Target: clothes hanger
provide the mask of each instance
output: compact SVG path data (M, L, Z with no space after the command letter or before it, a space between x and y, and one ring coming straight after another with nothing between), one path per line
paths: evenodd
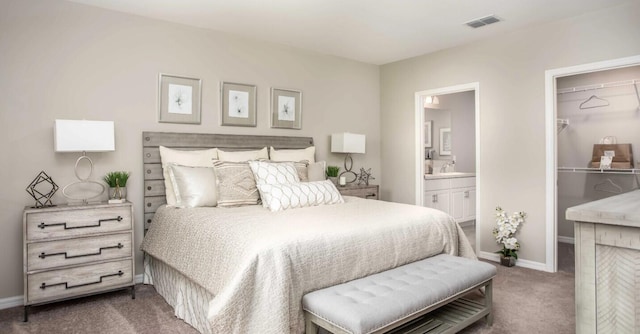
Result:
M596 108L600 107L609 106L610 104L608 100L595 96L597 95L593 95L579 105L579 109L585 109ZM592 101L593 101L597 104L589 106L584 106L588 103Z
M622 193L622 187L621 187L612 181L612 180L608 178L603 181L595 185L594 186L594 190L612 193L618 194Z

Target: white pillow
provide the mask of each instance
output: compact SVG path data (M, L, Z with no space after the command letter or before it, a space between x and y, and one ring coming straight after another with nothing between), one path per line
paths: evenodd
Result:
M270 160L275 161L292 161L297 162L302 161L306 161L310 163L315 163L315 146L313 146L303 149L289 149L277 150L270 146Z
M326 176L326 162L324 161L318 161L320 162L310 163L307 167L307 171L308 181L312 182L315 181L322 181L327 179Z
M218 150L218 159L222 161L237 162L243 162L253 160L268 159L268 151L265 146L262 150L244 151L228 151Z
M344 200L333 183L329 180L324 181L300 183L274 184L267 184L257 185L263 202L270 211L280 211L288 209L329 204L344 203Z
M171 206L176 204L175 192L173 188L173 185L170 179L168 165L172 163L184 166L201 167L212 167L212 159L217 159L218 155L218 150L215 148L203 150L185 151L172 149L162 146L159 147L164 179L167 204Z
M174 164L170 164L168 168L176 199L176 206L181 207L212 207L217 205L217 192L215 172L214 167L194 167L182 166Z
M254 175L257 185L266 184L296 183L300 183L298 172L292 162L284 162L274 163L263 161L249 161L249 165Z

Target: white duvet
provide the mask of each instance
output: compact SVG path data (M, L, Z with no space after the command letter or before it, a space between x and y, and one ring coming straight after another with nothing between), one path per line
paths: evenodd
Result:
M204 208L182 209L163 207L158 210L141 246L144 251L167 264L200 285L215 296L209 307L209 322L214 333L304 333L304 326L301 299L305 293L358 278L441 253L475 258L475 254L459 226L448 215L432 209L410 205L345 197L345 203L272 212L258 205L235 208Z

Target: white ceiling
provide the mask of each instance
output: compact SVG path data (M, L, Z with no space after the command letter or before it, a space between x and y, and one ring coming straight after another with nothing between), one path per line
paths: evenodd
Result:
M379 65L412 57L506 33L521 28L549 21L570 17L636 0L273 0L269 1L261 0L68 0L74 2L204 28L231 33ZM505 21L476 29L468 28L464 22L492 14L498 16Z

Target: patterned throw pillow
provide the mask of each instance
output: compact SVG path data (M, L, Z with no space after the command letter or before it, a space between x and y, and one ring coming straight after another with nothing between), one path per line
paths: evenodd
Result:
M297 170L293 163L287 162L274 163L265 161L250 161L249 165L252 171L258 185L265 184L297 183L301 181Z
M246 205L254 205L259 203L260 199L253 173L247 162L231 162L214 160L213 164L216 174L218 185L218 207L230 207Z
M274 184L262 184L258 186L263 202L270 211L280 211L288 209L329 204L343 203L345 202L333 183L328 180L323 181L300 183Z

